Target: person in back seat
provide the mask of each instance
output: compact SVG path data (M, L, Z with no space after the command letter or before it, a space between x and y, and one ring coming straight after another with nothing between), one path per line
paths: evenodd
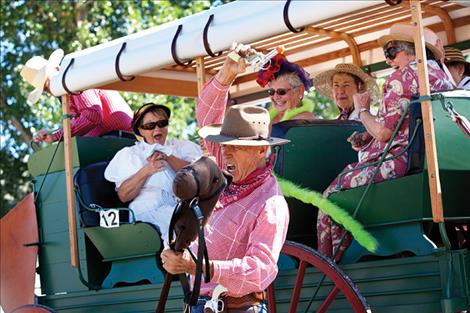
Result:
M455 83L455 88L459 88L467 90L470 90L470 63L466 61L461 51L455 48L451 47L445 47L445 56L444 61L449 70L450 73Z
M353 120L360 121L358 111L354 109L354 105L353 96L358 93L367 92L370 96L373 103L379 102L378 89L375 79L366 73L359 67L353 64L347 63L341 63L336 65L334 69L328 70L318 74L314 77L313 82L315 88L320 94L333 100L337 106L340 112L337 120ZM347 140L354 144L353 147L363 145L373 138L366 132L354 132Z
M271 106L269 110L272 125L283 121L301 119L312 120L316 118L312 111L314 107L312 102L304 97L305 92L308 92L312 85L309 75L302 67L294 63L288 61L284 55L279 54L272 58L268 66L258 72L258 76L257 83L262 87L270 86L266 90L272 102Z
M90 89L84 91L79 94L73 94L69 96L70 113L72 117L70 124L72 136L100 136L113 131L131 131L132 111L126 102L117 91L94 89ZM43 91L50 93L50 83L51 77L58 74L60 68L59 65L65 52L60 49L56 49L51 55L48 60L38 56L36 56L27 61L20 73L23 78L36 88L28 95L28 103L32 104L38 101ZM44 128L34 135L33 141L51 143L59 140L63 134L62 128L52 133Z
M303 119L310 120L317 119L313 113L314 105L312 101L304 98L304 94L309 91L312 85L309 75L302 67L294 63L287 61L286 57L282 54L278 54L270 60L267 66L265 65L258 73L257 83L262 87L269 87L266 91L272 102L269 109L271 124L275 124L283 121ZM252 51L254 51L246 45Z
M344 175L339 175L324 192L325 197L340 190L353 188L368 184L373 175L376 166L359 167L380 159L401 117L405 113L405 109L410 103L412 97L419 94L417 67L413 37L415 28L408 24L395 24L390 28L390 33L379 38L378 42L383 48L387 63L396 70L388 78L384 86L382 102L377 116L372 115L369 110L370 102L370 97L367 92L354 95L354 105L368 133L374 138L362 147L353 147L359 151L359 162L348 165L343 171L353 170ZM387 158L395 157L382 163L374 182L397 178L405 175L407 167L407 153L400 154L408 144L408 133L409 123L406 116L391 144ZM349 235L336 254L344 229L333 223L329 217L320 212L317 220L318 250L330 258L336 253L335 260L338 261L351 240ZM441 52L434 44L429 29L424 34L428 59L427 63L430 87L432 91L450 90L452 86L446 75L440 68L436 61L441 58Z
M336 118L339 120L355 120L360 121L358 113L354 108L353 95L357 93L368 92L373 102L379 101L377 83L376 85L375 79L366 73L359 67L353 64L347 63L341 63L336 65L334 69L327 70L316 75L313 79L313 84L316 90L322 95L333 100L340 112L339 116Z
M151 103L146 103L134 113L132 124L134 132L139 136L143 137L143 140L130 147L126 147L118 151L105 170L105 178L116 184L118 196L122 202L130 202L129 208L133 210L137 220L155 224L160 230L164 244L168 245L168 230L171 217L177 201L172 189L173 178L178 170L197 159L202 155L199 145L186 140L166 140L171 112L167 106Z
M378 89L374 78L364 72L361 68L356 65L348 63L341 63L336 65L334 69L328 70L316 75L313 79L313 85L318 92L323 96L332 99L335 103L339 110L338 120L351 120L360 121L358 112L354 108L353 96L358 93L364 92L368 92L373 101L378 101Z

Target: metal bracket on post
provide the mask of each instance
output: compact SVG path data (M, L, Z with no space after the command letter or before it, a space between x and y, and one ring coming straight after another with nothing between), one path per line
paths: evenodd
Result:
M172 40L171 47L171 51L172 57L175 63L181 66L189 66L192 62L193 60L190 59L187 63L182 62L178 57L176 52L176 48L177 40L182 30L183 26L181 23L178 27L176 32Z
M115 70L117 75L121 81L130 81L136 78L135 77L135 76L124 77L120 70L120 59L121 55L125 49L127 44L128 43L124 42L123 43L116 57L115 62Z
M302 27L298 29L294 28L290 21L289 16L289 8L291 1L292 0L287 0L284 6L283 12L283 16L284 22L287 27L291 32L296 33L302 32L304 29L304 27Z
M222 51L221 51L216 54L211 50L210 45L208 39L208 33L209 27L211 24L214 18L214 14L211 14L204 28L203 33L203 41L204 47L209 56L213 57L217 57L221 55L222 53Z

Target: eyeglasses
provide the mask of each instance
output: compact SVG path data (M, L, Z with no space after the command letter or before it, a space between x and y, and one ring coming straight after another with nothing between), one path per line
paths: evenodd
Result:
M276 89L271 88L267 89L268 96L274 96L276 94L280 96L286 95L285 94L289 91L293 89L291 88L282 88Z
M391 60L395 60L397 53L403 50L397 47L392 46L383 51L386 59L387 58Z
M161 128L167 127L169 123L169 120L167 119L163 119L165 120L160 120L155 122L151 122L141 125L140 128L144 130L152 130L156 128L156 127Z

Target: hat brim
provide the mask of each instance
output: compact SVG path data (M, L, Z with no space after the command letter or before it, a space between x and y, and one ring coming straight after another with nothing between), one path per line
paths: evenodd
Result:
M48 60L48 67L54 69L59 66L64 56L64 51L61 49L56 49L50 56Z
M369 94L373 102L378 101L379 97L378 87L374 79L374 78L363 72L351 67L351 68L344 67L342 68L337 68L328 70L320 73L315 76L313 80L315 89L322 95L330 99L334 100L334 97L332 87L332 79L335 74L340 74L344 73L356 76L364 82L366 90Z
M43 90L43 88L37 88L30 92L27 99L27 103L30 105L32 105L37 102L40 98L42 94Z
M134 117L134 119L132 123L132 128L135 134L139 136L142 136L139 130L140 123L143 118L148 111L154 108L159 108L163 110L167 114L168 118L168 120L171 116L171 109L166 106L158 104L154 104L152 103L151 105L147 105L144 109L141 108L136 111L137 112L141 110L143 111L139 112L139 117Z
M242 139L235 137L225 136L220 134L222 126L221 124L211 124L213 125L208 125L200 129L198 133L202 138L208 141L214 142L227 145L250 146L269 146L282 145L290 142L290 140L282 138L272 137L268 139Z
M404 41L414 43L414 38L408 35L400 34L387 34L389 35L384 35L382 36L378 39L377 40L379 44L382 48L386 46L390 41ZM439 60L442 58L442 52L435 46L427 42L425 42L426 47L431 50L431 51L436 59Z

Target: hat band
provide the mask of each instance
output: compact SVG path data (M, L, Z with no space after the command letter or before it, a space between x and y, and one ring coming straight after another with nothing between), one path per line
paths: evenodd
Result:
M234 136L230 134L226 134L222 132L219 134L226 137L229 137L240 140L260 140L258 141L265 140L269 140L269 138L261 136L260 134L252 136L247 136L243 137L239 136Z

